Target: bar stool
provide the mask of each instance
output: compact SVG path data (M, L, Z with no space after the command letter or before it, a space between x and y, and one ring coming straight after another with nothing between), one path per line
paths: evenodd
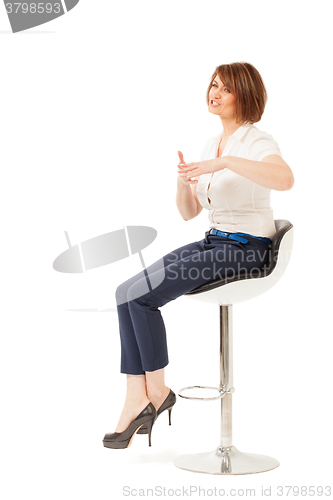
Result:
M272 241L269 264L262 270L249 275L241 274L231 278L221 279L207 283L185 294L187 297L219 305L220 345L220 387L194 386L185 387L179 391L179 396L187 399L200 400L221 400L221 427L220 444L214 451L196 454L182 455L174 459L174 464L179 468L195 472L229 475L257 473L274 469L280 465L276 459L267 456L240 452L232 443L232 394L235 390L233 386L233 350L232 327L232 305L251 299L265 292L274 286L284 273L290 259L293 241L293 226L288 220L275 220L276 233ZM219 392L216 397L192 397L184 395L183 391L193 389L213 389Z

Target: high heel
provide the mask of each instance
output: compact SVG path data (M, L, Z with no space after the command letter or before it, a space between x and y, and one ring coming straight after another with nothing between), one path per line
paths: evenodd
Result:
M170 389L169 395L167 397L160 407L157 411L155 421L159 415L165 410L168 410L169 416L169 425L171 425L171 412L174 405L176 401L176 396L174 392ZM136 432L139 434L145 434L149 431L148 430L145 424Z
M171 416L172 406L169 410L168 408L169 418L169 425L171 425Z
M154 421L155 421L155 417L154 419L152 419L147 423L145 425L146 429L147 427L148 432L149 446L151 446L151 433ZM142 427L143 426L139 427L142 428Z
M144 425L147 430L146 433L148 433L149 446L151 446L151 434L153 423L156 418L157 413L152 403L149 403L124 431L120 433L116 432L111 434L106 434L103 439L103 445L106 447L116 449L122 449L126 448L130 446L135 434L139 431L140 428Z

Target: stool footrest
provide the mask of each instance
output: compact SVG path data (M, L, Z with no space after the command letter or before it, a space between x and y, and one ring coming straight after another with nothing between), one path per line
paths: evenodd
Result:
M204 386L189 386L181 389L178 393L179 396L186 399L199 400L205 401L222 399L225 395L234 393L235 391L234 387L227 389L226 389L224 385L222 388L218 387ZM215 397L194 397L182 395L181 393L186 390L191 390L194 389L208 389L215 390L219 392L219 395Z

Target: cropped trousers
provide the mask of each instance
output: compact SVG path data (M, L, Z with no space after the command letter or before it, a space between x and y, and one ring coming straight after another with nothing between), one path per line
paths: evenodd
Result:
M120 373L138 375L164 368L169 363L165 325L159 308L178 297L203 284L211 281L229 276L234 276L242 272L248 272L250 277L254 269L261 269L268 264L271 240L267 243L252 237L247 236L248 243L243 243L229 239L223 236L213 235L207 230L204 238L175 249L139 273L119 285L116 291L116 297L120 336L121 356Z

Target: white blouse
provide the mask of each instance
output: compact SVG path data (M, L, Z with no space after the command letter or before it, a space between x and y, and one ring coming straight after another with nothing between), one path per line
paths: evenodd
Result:
M226 168L212 174L205 174L201 176L197 184L197 194L200 204L209 211L210 228L214 228L227 232L241 232L258 236L272 238L276 232L273 215L273 211L270 206L270 190ZM269 155L276 154L282 157L278 144L273 137L250 124L246 124L241 126L230 136L221 156L234 156L256 161L260 161ZM216 159L220 140L223 135L223 130L219 135L211 139L205 146L200 160Z

